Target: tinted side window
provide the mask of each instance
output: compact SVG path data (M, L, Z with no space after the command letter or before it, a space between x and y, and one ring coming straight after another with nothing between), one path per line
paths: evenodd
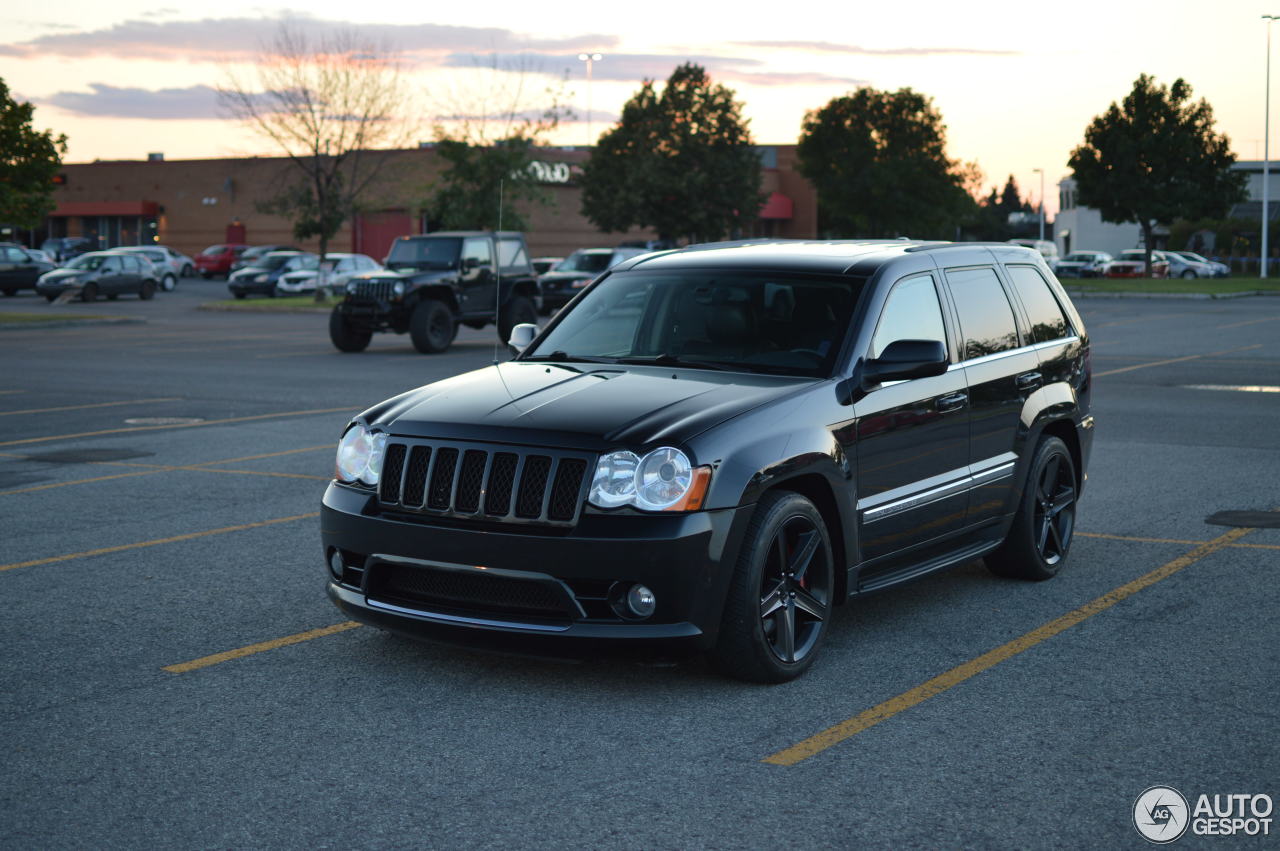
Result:
M946 345L946 340L941 312L932 276L922 275L897 282L888 298L874 335L869 356L873 358L879 357L885 347L894 341L904 339L937 340Z
M994 270L990 268L947 270L946 276L954 298L963 337L962 352L965 360L1012 349L1019 345L1013 310Z
M463 242L461 258L464 262L470 259L475 259L479 266L492 266L493 262L489 239L468 239Z
M1057 300L1044 279L1033 266L1008 266L1007 268L1016 290L1027 312L1030 326L1031 343L1041 343L1069 336L1069 325Z

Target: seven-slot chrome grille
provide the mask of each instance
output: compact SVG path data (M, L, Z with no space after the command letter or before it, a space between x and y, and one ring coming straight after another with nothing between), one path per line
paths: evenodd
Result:
M392 438L388 441L378 493L381 506L427 515L477 520L562 525L571 525L576 521L590 482L588 473L595 456L573 452L457 442Z

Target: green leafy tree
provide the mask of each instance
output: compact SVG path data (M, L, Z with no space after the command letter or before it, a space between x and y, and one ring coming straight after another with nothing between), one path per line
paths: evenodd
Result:
M975 201L965 189L967 166L946 157L944 124L931 99L906 87L893 93L866 87L836 98L805 116L797 150L799 171L818 188L819 215L823 231L833 235L867 237L953 237L958 224L972 214Z
M524 230L529 225L523 210L531 203L547 203L547 193L540 185L531 170L535 149L534 139L520 134L486 145L473 144L461 139L444 139L436 144L436 151L449 166L437 183L426 206L429 218L445 229L498 229Z
M605 232L619 232L634 227L655 229L661 239L673 242L682 237L694 242L719 239L753 223L762 205L761 165L739 103L731 89L713 82L703 67L690 63L677 67L659 92L654 80L645 80L640 90L624 105L619 124L602 135L585 166L582 178L582 213Z
M53 180L62 163L67 147L65 134L54 136L51 131L38 132L32 126L34 107L28 102L19 103L13 99L5 82L0 78L0 221L31 229L37 227L45 216L55 208Z
M1235 161L1226 136L1215 133L1212 109L1206 100L1192 102L1192 87L1180 78L1167 88L1143 73L1121 103L1113 102L1105 113L1094 118L1085 131L1084 142L1074 150L1069 160L1077 185L1077 194L1080 204L1098 209L1104 221L1116 223L1136 222L1142 230L1148 271L1152 268L1153 228L1157 222L1169 223L1178 218L1222 218L1230 206L1245 197L1245 175L1229 168Z

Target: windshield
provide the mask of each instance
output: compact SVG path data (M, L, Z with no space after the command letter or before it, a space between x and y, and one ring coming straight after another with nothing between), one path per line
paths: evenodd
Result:
M275 254L273 253L254 260L252 265L258 268L273 270L281 267L298 257L298 255L292 254Z
M307 254L295 256L289 260L287 267L289 271L308 270L316 270L319 266L319 258L315 255Z
M1091 262L1095 259L1096 255L1088 253L1071 253L1065 258L1065 262L1082 262L1086 263Z
M581 272L595 274L605 271L611 266L610 261L612 257L612 252L598 252L576 251L556 266L555 271L562 272Z
M227 246L223 245L213 245L202 251L201 254L207 256L215 256L223 254L227 250Z
M597 284L523 360L541 360L652 364L817 377L828 375L834 365L864 279L808 277L794 274L728 273L709 271L688 271L663 274L628 272L616 274Z
M394 242L387 260L387 267L404 267L450 269L457 265L460 251L461 239L454 237L435 237L433 238L400 238Z
M85 270L95 270L99 268L107 258L102 255L87 254L79 257L70 262L66 268Z
M1208 263L1209 261L1203 256L1193 252L1181 251L1183 252L1174 252L1187 260L1203 263Z

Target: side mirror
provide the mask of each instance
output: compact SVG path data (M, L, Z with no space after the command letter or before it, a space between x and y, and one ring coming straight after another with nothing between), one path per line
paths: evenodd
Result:
M513 355L519 355L531 344L536 337L539 330L535 324L523 323L513 327L507 344Z
M897 340L887 346L878 358L867 360L863 365L861 377L863 386L869 389L873 385L887 381L906 380L941 375L947 371L949 360L944 344L935 340Z

